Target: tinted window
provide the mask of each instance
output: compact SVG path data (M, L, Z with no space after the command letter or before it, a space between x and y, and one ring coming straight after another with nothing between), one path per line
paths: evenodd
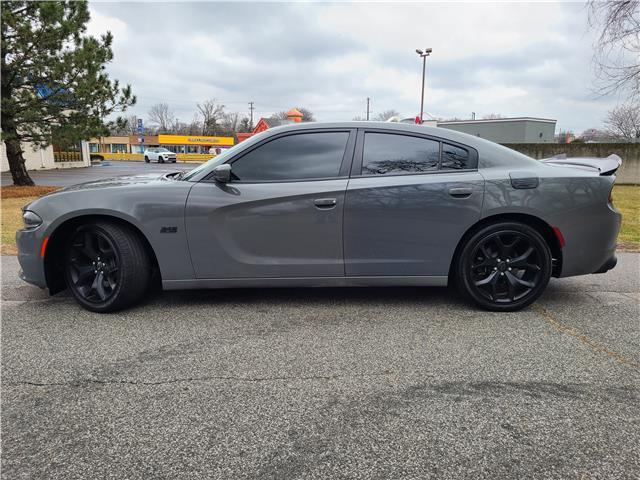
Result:
M348 132L327 132L319 133L296 134L278 138L263 145L243 156L232 164L232 173L235 180L247 182L262 181L292 180L334 177L338 176L349 134Z
M439 152L439 142L405 135L374 133L365 133L362 175L377 175L411 173L419 173L438 170Z
M467 150L458 147L443 143L442 154L442 169L452 169L456 170L463 169L475 168L477 165L470 165L469 154Z

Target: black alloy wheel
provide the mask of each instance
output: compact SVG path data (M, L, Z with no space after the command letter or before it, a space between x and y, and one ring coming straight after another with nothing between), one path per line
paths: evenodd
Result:
M150 272L148 256L138 235L125 226L106 222L96 222L79 227L72 235L66 251L65 276L67 284L76 300L84 307L92 311L105 312L116 310L124 307L139 299L146 290L149 282Z
M528 225L516 223L502 223L484 228L469 239L464 248L458 270L459 283L465 293L484 308L501 311L512 311L520 309L530 304L538 298L545 289L551 274L551 254L547 244L537 231Z
M162 156L159 156L158 159L158 163L164 163L164 160Z
M150 161L148 157L149 156L144 156L144 161L147 163L151 162Z

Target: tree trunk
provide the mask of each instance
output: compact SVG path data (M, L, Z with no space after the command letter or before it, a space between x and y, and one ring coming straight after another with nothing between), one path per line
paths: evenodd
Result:
M25 165L25 161L22 154L23 153L20 141L14 138L5 140L6 153L14 185L21 186L33 186L35 184L29 175Z

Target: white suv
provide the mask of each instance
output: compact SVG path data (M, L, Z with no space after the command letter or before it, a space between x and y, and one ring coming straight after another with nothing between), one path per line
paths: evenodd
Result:
M159 163L164 163L165 161L175 163L177 159L177 155L169 150L165 148L159 147L152 147L154 148L149 148L144 151L144 158L145 162L156 161Z

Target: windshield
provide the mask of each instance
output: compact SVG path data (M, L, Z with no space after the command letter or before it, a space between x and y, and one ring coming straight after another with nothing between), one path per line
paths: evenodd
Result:
M169 150L165 148L160 148L156 150L159 152L169 152Z
M237 147L241 144L237 144L230 148L225 150L221 153L190 171L181 178L184 180L188 180L192 178L199 173L207 169L215 167L215 166L225 162L227 158L234 154L237 150Z

